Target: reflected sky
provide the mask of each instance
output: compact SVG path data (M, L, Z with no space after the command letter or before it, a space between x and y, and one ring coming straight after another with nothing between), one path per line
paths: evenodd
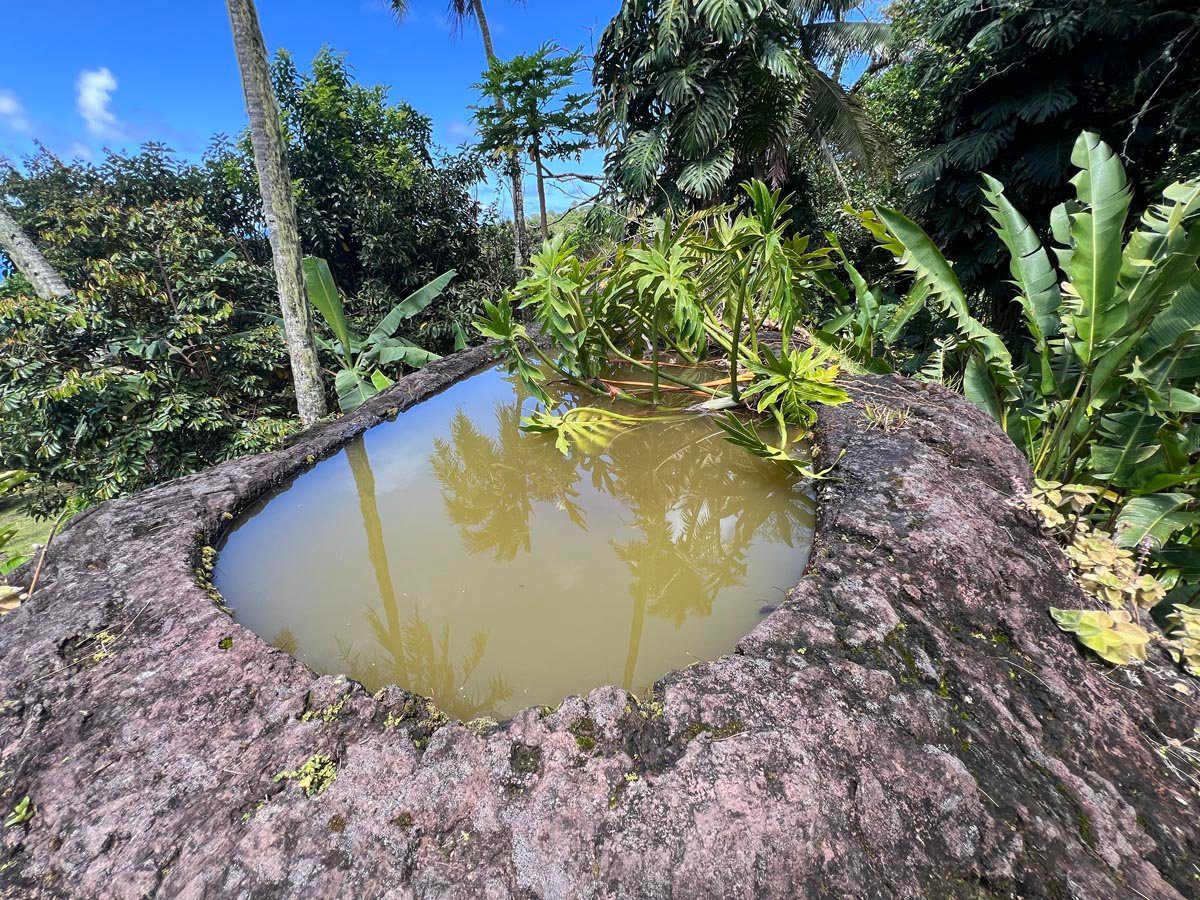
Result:
M811 541L812 504L808 493L773 465L729 444L709 419L643 424L621 432L600 452L563 457L549 436L520 432L523 400L507 375L493 369L472 377L378 427L255 506L236 524L218 558L215 581L240 622L322 672L346 672L372 690L391 682L434 698L445 711L464 720L485 714L504 718L531 704L556 704L567 695L611 683L639 692L672 668L727 653L802 574Z

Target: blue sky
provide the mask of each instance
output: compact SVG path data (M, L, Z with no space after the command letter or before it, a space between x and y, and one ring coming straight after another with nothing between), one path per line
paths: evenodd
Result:
M187 156L199 156L213 133L236 134L245 124L245 113L223 0L176 0L166 3L143 0L0 0L5 25L4 48L0 58L0 153L15 159L34 150L35 138L63 156L98 157L102 148L133 148L147 140L162 141ZM405 99L433 120L436 140L449 148L471 139L470 106L476 99L471 88L483 68L482 45L473 27L457 37L450 33L443 0L412 0L412 14L399 26L380 0L257 0L260 18L269 51L284 46L304 66L324 43L345 53L360 82L388 84L393 99ZM505 56L531 51L548 40L589 50L619 6L619 0L529 0L526 6L494 0L486 5L498 55ZM570 197L550 197L550 205L565 209ZM598 171L598 153L581 168ZM489 202L496 193L483 186L479 198Z

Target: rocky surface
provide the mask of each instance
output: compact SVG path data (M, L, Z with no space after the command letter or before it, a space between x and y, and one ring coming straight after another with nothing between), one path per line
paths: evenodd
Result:
M428 702L393 688L372 697L345 679L319 676L235 623L206 584L207 547L254 498L340 447L348 438L487 362L484 350L455 355L405 379L352 416L308 432L289 449L229 463L88 512L59 537L33 599L0 623L0 790L5 811L26 794L37 808L31 821L0 830L0 895L7 897L982 897L1169 898L1199 894L1200 830L1196 795L1159 751L1171 737L1191 738L1197 702L1165 687L1181 679L1166 664L1113 673L1089 661L1051 624L1046 608L1079 602L1059 553L1011 499L1027 487L1028 472L1016 449L974 407L941 389L879 378L855 382L857 398L912 411L906 425L888 433L868 425L863 402L823 412L816 439L826 460L845 450L823 502L810 570L790 595L730 656L671 673L641 702L610 686L503 723L448 723Z

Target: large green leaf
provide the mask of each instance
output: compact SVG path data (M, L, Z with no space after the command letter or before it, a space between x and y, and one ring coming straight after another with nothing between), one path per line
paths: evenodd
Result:
M323 259L315 257L307 257L302 261L307 294L310 301L325 321L341 345L343 356L349 361L351 341L344 312L342 297L334 281L327 262Z
M884 344L889 346L895 343L904 327L911 319L924 305L930 293L928 284L921 282L915 282L900 303L896 305L881 333Z
M1015 285L1020 292L1019 298L1040 362L1042 378L1042 393L1049 395L1056 389L1047 342L1058 334L1061 327L1059 312L1061 300L1057 274L1036 232L1004 194L1004 185L985 173L987 209L996 222L995 230L1010 253L1010 270Z
M1175 532L1200 522L1200 516L1183 508L1194 501L1190 494L1181 492L1170 492L1134 498L1126 504L1117 518L1115 542L1120 546L1129 547L1135 546L1148 539L1154 547L1163 547Z
M1090 464L1096 475L1116 486L1124 486L1132 481L1139 467L1153 457L1161 449L1156 435L1163 423L1158 417L1140 410L1130 410L1104 416L1098 426L1099 437L1090 449Z
M1173 184L1164 190L1164 202L1153 204L1142 215L1139 226L1131 235L1125 251L1119 282L1127 295L1132 318L1142 320L1146 311L1153 313L1182 285L1195 277L1197 260L1200 256L1200 181Z
M1110 663L1121 665L1146 661L1146 648L1151 636L1133 620L1130 614L1123 610L1065 610L1052 607L1050 611L1053 619L1060 629L1074 634L1079 642Z
M364 402L377 394L380 390L357 369L342 369L335 375L335 388L340 408L343 413L348 413L361 406Z
M1065 266L1074 293L1068 301L1073 310L1070 320L1075 332L1073 348L1083 364L1091 364L1098 350L1125 325L1127 310L1116 288L1121 270L1123 232L1132 194L1121 161L1095 133L1083 132L1076 143L1070 160L1081 170L1072 180L1081 208L1069 217L1072 252Z
M405 341L394 339L379 342L373 349L373 355L380 365L390 365L398 363L402 363L413 368L419 368L441 357L437 354Z
M412 293L398 304L377 324L368 337L368 343L378 341L391 336L402 321L416 315L438 297L457 273L453 269L444 273Z
M681 190L698 199L705 199L714 197L732 173L734 162L734 153L732 145L716 149L709 157L694 161L683 168L677 179L677 184Z
M926 233L914 222L894 209L880 206L875 212L892 237L904 250L899 263L924 283L953 317L961 338L978 349L981 357L971 374L972 392L968 396L1003 423L1006 403L1015 392L1017 381L1009 351L998 336L971 315L963 288L951 266Z

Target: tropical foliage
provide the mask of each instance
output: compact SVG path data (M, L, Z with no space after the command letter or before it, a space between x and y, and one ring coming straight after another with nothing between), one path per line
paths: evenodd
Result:
M898 47L896 63L868 79L862 99L910 161L905 199L913 216L957 264L958 276L969 291L982 288L989 294L1002 327L1017 326L1020 312L1007 304L1005 250L993 233L978 191L978 172L984 169L1004 183L1010 198L1032 222L1044 223L1053 204L1054 188L1068 177L1074 138L1084 127L1102 133L1132 170L1136 196L1151 198L1168 182L1200 175L1200 11L1192 0L1064 0L1049 5L1019 0L900 0L889 7Z
M483 230L490 220L473 198L472 189L485 175L476 153L441 154L433 144L431 120L406 103L389 101L385 87L355 83L344 57L326 49L316 54L309 73L302 73L286 53L279 53L273 67L274 86L289 139L288 158L297 187L297 207L304 252L327 260L337 282L357 301L350 314L377 320L409 293L454 267L460 276L424 315L424 339L440 350L450 350L456 335L455 324L465 328L478 310L478 297L493 295L512 282L509 260L488 262ZM245 158L232 180L253 179L253 171Z
M0 459L35 476L24 496L39 510L59 506L67 492L89 500L107 499L249 452L270 448L295 427L286 353L276 330L251 311L275 311L270 269L229 251L230 241L206 218L199 201L160 202L139 210L110 206L102 198L81 200L54 211L54 221L40 232L48 254L79 261L69 268L74 291L68 298L46 301L32 295L18 277L4 281L0 293Z
M318 336L318 343L328 354L337 357L341 364L333 379L341 412L352 411L395 381L383 370L390 366L394 372L402 365L418 368L439 357L409 341L393 336L402 322L417 315L438 297L456 274L454 270L445 273L411 294L396 305L363 337L354 334L348 325L343 295L334 281L327 262L321 258L307 257L303 265L308 297L333 336L332 341Z
M915 294L936 302L956 328L944 355L961 375L963 393L992 416L1027 455L1037 476L1056 483L1075 482L1096 487L1087 518L1114 533L1117 547L1142 548L1176 598L1192 599L1200 589L1200 514L1196 510L1200 477L1200 425L1195 417L1200 410L1200 181L1178 182L1167 187L1126 238L1131 192L1121 161L1095 134L1083 133L1073 149L1075 197L1052 212L1055 266L1033 227L1007 197L1002 183L986 177L986 206L998 237L1010 253L1010 272L1028 337L1015 356L997 335L972 316L956 271L920 227L893 209L881 208L867 221L916 281Z
M570 90L582 66L582 52L566 53L548 43L531 54L518 55L509 60L493 59L476 88L486 102L473 108L475 122L479 128L479 150L503 158L520 152L528 156L533 166L537 183L542 240L550 239L545 188L545 180L564 177L550 170L546 164L558 160L579 160L581 153L592 145L594 128L590 93Z
M555 238L533 257L530 274L499 302L485 304L486 315L476 325L484 335L499 341L511 367L533 395L549 407L553 405L543 386L547 378L561 378L592 394L620 396L640 405L655 405L680 392L700 399L705 410L745 407L795 426L812 422L814 404L847 402L846 392L833 383L838 367L822 352L792 349L800 317L830 285L830 248L809 249L808 239L789 235L788 201L756 180L742 186L750 209L735 216L728 207L679 218L659 217L636 240L618 246L611 257L580 262L566 238ZM619 427L621 421L591 408L562 415L544 412L529 419L528 427L593 440L601 430ZM607 377L612 362L631 367L645 379L634 383ZM782 349L777 352L759 338L768 321L782 328ZM548 346L536 339L514 313L528 309ZM709 364L727 369L728 374L708 379L695 372ZM809 471L785 452L770 454L771 459ZM753 438L730 421L731 436L744 442Z
M0 163L0 192L15 219L75 292L60 302L45 302L0 258L0 346L0 461L36 476L21 498L43 513L73 492L90 501L115 496L245 453L273 448L295 425L288 411L295 406L279 331L268 319L279 314L255 171L248 143L216 138L200 163L185 162L162 144L149 144L134 154L107 153L100 162L63 161L44 148L17 165ZM350 333L371 334L389 312L451 267L460 275L415 315L394 321L388 340L446 353L462 341L481 298L495 295L513 279L510 237L473 200L470 190L483 171L474 153L442 158L432 150L430 122L405 104L388 104L384 90L355 84L342 57L323 51L310 74L300 74L284 54L275 67L305 248L330 248L332 270L350 291L342 312ZM327 368L339 368L336 341L328 341L321 362Z
M596 46L594 78L598 91L600 140L610 148L609 169L626 193L659 206L728 198L740 179L752 176L781 184L788 174L790 149L797 144L816 145L830 161L837 156L867 161L879 151L877 130L855 97L838 80L847 58L882 51L887 34L886 24L844 20L860 4L846 0L626 0Z

